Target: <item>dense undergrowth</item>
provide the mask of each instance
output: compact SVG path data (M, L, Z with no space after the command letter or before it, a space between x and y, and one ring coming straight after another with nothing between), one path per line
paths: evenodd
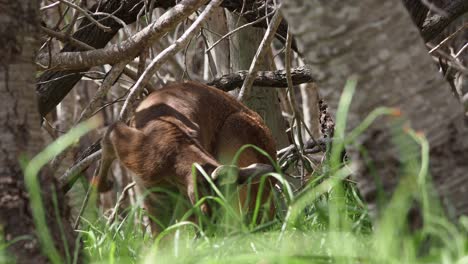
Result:
M85 254L85 260L94 263L460 263L468 263L468 218L464 217L450 222L434 196L428 171L429 147L423 135L416 133L409 128L404 129L395 141L397 145L411 143L418 147L419 155L411 155L403 165L400 184L376 217L371 218L366 205L360 198L354 183L349 179L355 167L352 161L342 162L342 151L346 146L356 147L355 139L376 119L385 115L396 116L395 109L381 108L374 110L363 123L349 133L345 134L347 113L356 83L350 80L344 91L337 114L334 142L330 149L326 163L314 173L306 187L294 194L280 173L273 173L264 177L276 177L282 184L281 193L276 194L275 205L278 213L274 220L261 220L260 205L251 215L243 215L236 210L229 195L213 186L213 195L203 198L182 217L168 226L154 239L142 226L145 216L145 212L137 207L125 209L110 225L102 213L91 217L83 216L78 232L83 242L80 250ZM25 170L27 186L31 196L38 233L45 253L56 263L76 263L76 253L70 254L68 260L62 260L57 254L43 221L44 217L38 185L35 178L40 167L63 148L90 128L80 127L59 144L53 145L29 163ZM419 205L423 220L420 229L410 228L407 223L409 211L415 204ZM204 201L209 201L219 211L209 220L197 209ZM0 241L0 261L7 261L5 242ZM400 147L401 155L406 155L404 147Z

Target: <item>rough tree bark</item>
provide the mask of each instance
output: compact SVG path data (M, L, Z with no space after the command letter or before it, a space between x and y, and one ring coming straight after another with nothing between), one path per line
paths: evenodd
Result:
M289 145L285 129L285 124L281 114L281 110L279 106L277 91L264 87L257 86L251 89L251 93L245 103L249 107L260 115L270 129L276 142L278 149ZM232 70L236 71L249 69L256 52L264 35L264 29L248 28L238 32L230 37L230 59ZM245 20L234 14L228 14L228 25L230 30L233 30L237 27L245 24ZM274 67L272 59L270 55L269 58L264 59L263 65L259 65L259 70L270 70Z
M26 236L26 239L22 239L11 244L7 250L18 263L45 263L49 261L41 252L33 222L19 160L26 156L30 158L43 148L36 97L34 90L35 78L35 69L34 58L37 45L39 19L38 21L39 1L22 0L14 1L1 0L0 5L0 86L0 119L2 124L0 134L0 233L8 243L22 236ZM62 207L58 208L62 215L56 215L53 209L52 196L52 190L55 185L52 175L43 170L40 176L40 181L44 191L43 196L47 217L47 223L58 248L64 260L66 258L64 242L61 238L58 221L61 221L69 248L68 252L74 252L75 234L67 221L66 208ZM63 201L62 197L58 193L58 201Z
M206 41L209 46L213 45L217 41L224 35L228 33L228 27L227 23L226 14L223 7L217 7L207 19L204 23L204 27L208 29L203 31L206 37ZM216 70L216 72L213 72L214 78L217 78L224 75L230 73L230 67L229 44L229 39L224 39L211 49L210 54L216 68L210 70Z
M431 172L437 188L446 205L446 209L453 209L455 217L468 213L468 201L466 197L466 186L468 186L468 151L467 132L461 123L463 116L461 107L433 64L421 38L400 0L381 1L377 0L351 1L330 0L326 1L312 0L285 0L283 12L293 31L302 54L312 66L313 72L327 77L319 80L319 85L328 89L342 90L348 77L354 74L359 76L358 87L354 96L349 117L349 128L355 127L370 111L379 106L390 106L399 107L415 129L424 132L430 141L431 151ZM398 181L400 159L391 142L391 128L381 121L367 131L362 140L382 179L385 189L391 192ZM357 176L362 194L374 203L376 189L372 175L368 170ZM329 92L326 96L329 103L337 105L339 92Z

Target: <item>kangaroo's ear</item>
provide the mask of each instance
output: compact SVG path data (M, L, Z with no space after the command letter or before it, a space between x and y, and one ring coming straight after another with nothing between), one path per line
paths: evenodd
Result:
M249 166L241 168L231 165L222 165L215 169L211 175L212 178L215 183L220 186L228 184L243 184L247 182L251 179L251 183L256 183L260 182L262 176L267 173L274 172L275 170L273 166L266 164L256 163Z

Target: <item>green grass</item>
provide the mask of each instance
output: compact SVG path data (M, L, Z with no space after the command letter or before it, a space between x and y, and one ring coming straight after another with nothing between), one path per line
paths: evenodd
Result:
M354 163L342 164L341 153L345 146L356 145L355 140L375 120L385 115L398 119L395 109L377 108L356 128L346 135L346 118L356 84L356 80L351 79L345 88L337 114L335 138L328 161L301 192L293 194L284 187L284 195L275 200L279 213L274 221L254 221L257 217L262 220L261 214L246 215L237 213L229 194L213 185L212 195L203 198L176 222L166 227L156 238L152 238L141 226L145 213L140 208L127 208L112 225L107 225L104 217L82 220L79 232L83 242L82 250L89 262L94 263L454 263L461 264L468 263L468 218L463 217L451 223L440 208L438 199L434 197L428 170L429 147L425 137L406 127L394 132L394 141L404 161L400 183L377 219L371 221L366 205L360 198L354 183L348 180ZM406 223L407 213L416 200L420 204L424 222L422 228L410 231ZM54 261L57 257L47 235L47 227L36 221L45 253ZM219 213L208 219L200 213L199 207L205 200L218 208ZM7 245L0 239L0 261ZM43 209L34 210L35 219L40 218ZM39 192L32 181L30 192ZM196 216L197 223L188 221L190 215ZM273 173L267 176L282 179L280 174ZM31 199L41 199L35 193ZM34 205L43 206L33 200Z

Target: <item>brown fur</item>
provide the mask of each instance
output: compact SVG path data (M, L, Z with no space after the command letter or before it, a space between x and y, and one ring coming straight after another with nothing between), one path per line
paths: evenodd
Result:
M265 150L272 158L276 159L275 145L270 132L259 115L237 101L229 95L215 88L193 82L187 82L164 87L152 93L139 105L129 127L120 121L109 127L102 141L103 156L98 179L98 190L107 191L110 187L106 179L107 172L112 161L116 158L135 174L137 183L142 187L149 189L158 186L169 186L176 187L178 191L187 196L191 202L195 202L191 170L193 162L200 163L209 174L222 164L230 163L234 155L240 147L246 144L253 144ZM240 157L238 165L242 167L255 163L270 163L266 157L251 149L247 149ZM154 202L157 197L153 197L153 203L148 198L145 203L149 212L154 215L165 212L159 212L161 205ZM240 189L240 201L245 201L248 192L246 187ZM255 197L259 184L253 184L250 189L250 196ZM200 176L196 179L201 185L206 184L204 177ZM269 188L264 195L264 199L268 198Z

